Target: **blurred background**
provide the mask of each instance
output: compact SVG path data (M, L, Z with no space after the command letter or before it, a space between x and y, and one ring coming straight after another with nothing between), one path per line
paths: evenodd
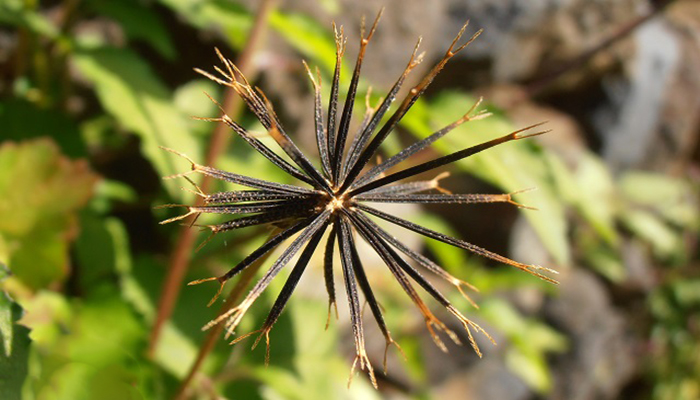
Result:
M377 2L340 0L237 1L233 0L0 0L0 288L0 397L4 399L518 399L700 399L700 269L698 265L698 207L700 108L700 3L696 1L608 0L385 0L382 20L364 61L361 99L372 86L371 104L385 94L402 71L420 34L426 59L408 80L412 85L440 59L465 20L470 20L467 36L484 27L485 32L448 65L382 148L385 157L457 119L482 95L491 118L467 123L410 161L419 162L546 120L553 132L533 140L510 143L453 165L441 185L454 193L503 193L536 186L516 199L538 211L498 205L392 208L404 217L517 260L558 269L560 286L549 285L521 272L398 229L393 234L478 288L476 310L450 286L435 282L464 313L486 328L499 343L494 347L481 336L482 360L468 347L450 346L446 355L432 343L419 314L369 249L362 249L366 268L386 313L388 325L407 357L390 348L387 373L381 372L385 340L368 319L368 351L379 376L378 392L361 373L346 387L354 352L345 308L326 330L327 302L318 253L272 335L271 363L265 368L263 347L250 351L251 341L232 346L200 329L224 303L207 306L216 285L185 286L186 282L226 272L269 236L269 228L251 228L216 237L196 252L207 233L159 221L177 215L177 210L152 208L167 203L192 204L194 197L184 179L164 181L160 177L188 171L188 163L157 148L162 145L185 153L200 163L285 183L291 179L215 123L193 120L189 116L216 117L218 110L203 92L222 102L234 119L269 141L262 128L228 91L192 71L220 65L214 47L233 60L271 100L288 132L315 159L311 87L300 60L320 68L326 97L335 58L331 20L343 25L349 39L341 81L346 88L356 56L361 15L371 20L379 9ZM258 329L283 284L281 276L243 319L239 334ZM355 124L364 111L363 101L358 101ZM216 183L208 191L227 189Z

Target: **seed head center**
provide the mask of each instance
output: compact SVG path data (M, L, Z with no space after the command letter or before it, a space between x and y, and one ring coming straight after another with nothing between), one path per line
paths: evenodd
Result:
M326 207L332 212L335 212L345 207L345 205L346 199L344 194L342 195L336 195L331 198Z

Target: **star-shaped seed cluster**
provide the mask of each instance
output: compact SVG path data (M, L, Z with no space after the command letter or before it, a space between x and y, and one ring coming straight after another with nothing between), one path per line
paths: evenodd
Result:
M471 331L480 332L493 341L481 327L463 315L421 273L427 271L452 284L470 301L463 288L474 289L470 284L452 275L428 258L405 245L375 222L377 218L425 236L517 268L552 283L557 282L543 273L556 272L540 266L520 263L464 241L429 229L376 208L372 203L459 204L507 202L519 207L510 194L453 194L441 188L438 182L445 174L441 174L430 180L401 181L465 158L497 145L542 134L547 131L532 131L541 123L506 135L405 169L394 171L394 167L430 145L463 123L489 116L486 111L477 111L480 101L475 104L459 119L375 165L369 166L383 142L443 68L447 62L479 36L480 30L463 44L459 44L468 24L462 28L440 61L413 87L383 123L407 76L422 61L422 54L418 54L419 40L403 72L380 104L376 108L369 107L349 143L351 122L362 64L366 49L377 28L381 11L367 34L362 26L359 51L343 107L339 114L339 78L346 40L342 28L335 29L336 59L327 111L322 108L320 73L316 69L316 78L305 63L314 91L315 134L320 160L320 168L314 165L286 133L271 105L262 92L252 87L235 65L217 51L224 68L215 67L218 75L196 70L212 80L235 91L291 161L286 160L225 114L208 120L224 123L273 164L303 183L299 186L274 182L197 164L182 154L169 149L191 161L192 169L181 176L195 172L248 188L244 190L209 193L198 192L204 205L187 206L188 213L162 222L166 223L205 213L237 215L235 219L206 227L214 234L251 226L269 224L276 228L267 241L223 275L191 282L195 284L217 280L221 286L213 301L218 297L224 284L283 243L289 242L274 262L240 303L209 323L206 328L223 322L228 335L232 334L250 307L282 269L300 252L294 266L261 329L238 338L235 342L256 332L266 339L269 359L269 333L291 296L316 249L321 245L324 249L324 271L330 311L337 301L334 283L334 252L337 246L341 261L340 266L348 302L356 354L353 370L358 366L367 372L376 388L374 373L366 352L360 295L361 293L386 341L387 348L396 344L388 329L357 250L356 241L363 240L375 251L424 317L427 328L438 347L447 350L436 331L442 332L459 344L458 336L433 314L415 289L416 284L441 305L461 323L474 350L482 356Z

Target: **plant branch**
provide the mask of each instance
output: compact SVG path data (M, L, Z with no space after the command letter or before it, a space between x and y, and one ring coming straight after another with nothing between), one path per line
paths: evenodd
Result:
M164 323L170 318L179 294L192 255L197 232L184 225L179 232L170 258L168 271L159 300L156 318L151 333L147 355L151 359L155 353ZM256 74L256 69L253 63L253 56L263 40L267 25L268 18L274 8L276 0L264 0L257 11L254 22L246 44L237 61L238 67L244 75L253 78ZM228 126L223 122L218 122L210 139L204 165L216 165L218 159L227 147L229 140ZM241 110L242 102L233 89L228 88L225 93L223 108L231 118L235 119ZM212 177L204 176L200 186L205 193L211 185ZM197 205L203 205L200 197L197 201Z
M584 65L600 52L607 49L619 41L625 38L640 26L665 10L671 4L676 0L658 0L653 2L653 9L646 15L637 18L621 27L610 36L595 46L585 51L581 54L573 59L568 61L550 73L533 82L526 87L527 97L532 98L540 94L549 88L563 76L570 72L578 69Z
M225 324L217 324L210 329L204 341L200 347L198 354L187 375L180 385L174 399L177 400L183 400L187 398L187 390L208 355L214 348L221 333L224 328ZM264 262L274 253L270 251L252 264L242 272L239 279L224 303L218 315L222 315L238 303L242 295ZM270 238L282 231L278 228L271 233Z

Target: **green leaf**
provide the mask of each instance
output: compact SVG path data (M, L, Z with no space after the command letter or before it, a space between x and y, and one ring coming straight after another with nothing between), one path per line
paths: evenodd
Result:
M692 279L688 280L675 282L672 288L675 296L679 303L685 307L691 307L700 305L700 279Z
M510 369L519 376L531 387L541 393L546 393L551 389L552 383L550 370L546 360L547 352L561 352L567 350L567 342L564 336L540 321L523 317L505 300L496 298L490 298L484 301L479 313L507 337L510 343L506 355L506 362Z
M177 378L182 380L187 374L190 367L194 362L198 353L198 348L192 340L186 336L169 321L163 326L163 330L155 352L154 359L162 368ZM202 370L208 370L212 361L210 357L204 364Z
M149 8L142 2L130 0L111 1L95 0L90 0L87 4L91 10L102 15L109 17L117 21L128 38L132 40L140 40L146 42L162 55L170 60L174 60L176 55L174 46L160 17L155 11Z
M272 349L281 346L290 346L295 350L290 361L294 363L288 368L258 366L253 369L253 374L268 386L263 392L264 398L277 398L307 400L337 398L337 393L346 393L342 398L353 399L379 399L378 394L369 384L368 380L355 377L351 386L347 389L347 379L351 366L340 357L337 349L338 341L338 331L332 322L328 330L323 329L327 315L327 305L324 301L305 299L294 296L284 314L291 318L290 332L272 332ZM287 344L276 341L287 340Z
M219 110L217 106L206 97L205 92L216 99L220 99L220 95L222 91L220 86L208 79L195 79L177 88L174 97L174 104L184 115L200 117L217 117ZM192 119L188 119L188 130L198 135L204 135L208 134L213 130L214 124L209 122Z
M76 277L81 289L84 294L99 293L105 286L114 289L114 276L122 277L123 271L131 272L131 254L128 241L128 234L121 221L113 217L106 217L91 210L87 210L81 213L81 232L76 242L75 253L80 266L80 274ZM121 292L124 297L128 293L121 279Z
M626 276L626 269L618 253L609 249L597 242L595 242L587 246L580 243L580 246L585 256L586 261L599 273L611 281L617 283L622 283Z
M21 308L4 295L5 293L0 292L0 313L3 315L0 318L0 335L3 337L4 351L0 352L0 398L4 400L21 400L22 386L27 376L28 370L30 347L31 342L28 336L28 330L20 325L16 324L22 313Z
M622 222L633 232L638 236L651 244L654 252L657 257L662 258L686 257L681 250L683 248L681 236L672 229L659 218L652 213L644 210L627 210L621 215Z
M697 206L698 200L697 187L693 187L691 183L685 180L671 177L666 175L637 171L631 171L626 173L621 177L620 184L621 191L628 200L636 204L652 208L670 222L696 231L700 229L700 212Z
M179 16L187 21L194 26L203 29L218 29L224 32L232 47L238 49L242 48L246 41L248 33L253 23L253 17L242 5L226 0L159 0L160 3L170 8L179 14Z
M615 227L616 197L615 185L608 169L602 160L590 153L586 153L579 161L578 169L575 174L576 181L578 185L577 206L583 215L588 220L599 235L611 246L616 246L619 241Z
M79 399L105 398L114 399L140 399L138 392L145 384L142 372L140 356L146 332L134 314L122 300L113 295L102 297L93 296L90 301L74 300L70 302L57 293L44 291L23 302L26 312L20 323L31 328L31 334L37 353L28 384L24 386L33 393L36 398Z
M546 394L552 389L552 379L550 370L545 358L539 355L526 353L514 348L510 348L506 353L506 364L510 370L515 372L526 384L541 394Z
M553 175L541 151L532 140L508 143L460 161L456 163L458 167L510 192L534 187L538 190L515 196L517 201L536 208L540 211L524 211L524 215L532 225L545 246L559 265L567 265L570 258L564 205L553 184ZM437 125L438 129L449 124L463 115L475 101L468 96L455 92L441 94L424 109L411 110L404 119L403 124L417 137L422 139L435 131L431 127ZM507 120L495 115L486 119L468 122L434 144L434 148L445 154L469 147L506 134L516 129Z
M57 38L61 32L51 20L40 14L36 10L32 9L33 2L28 2L20 0L5 0L0 3L0 22L16 26L25 28L35 33L51 38Z
M73 312L68 302L64 297L57 293L48 291L41 291L29 298L21 300L21 304L24 310L24 315L17 323L30 329L30 337L34 343L40 346L50 347L63 335L73 316Z
M51 136L61 148L62 152L72 158L83 157L87 156L87 150L82 140L77 126L66 114L55 110L40 108L31 103L16 99L0 102L0 125L2 129L2 139L16 141Z
M10 251L8 264L13 273L25 284L35 289L46 287L53 283L62 283L68 271L68 244L76 234L76 225L75 211L87 202L91 195L97 178L89 169L85 161L71 161L60 155L58 148L50 139L40 139L19 144L8 142L0 147L0 194L0 235Z
M332 33L328 28L321 25L318 21L307 15L291 13L274 12L270 18L270 23L282 36L287 42L304 56L310 58L314 63L318 63L323 70L328 71L333 71L336 59L336 47Z
M10 358L11 354L13 335L13 326L12 307L13 303L6 293L0 291L0 336L2 339L2 344L5 356ZM0 260L0 283L10 274L3 263Z
M143 60L130 50L105 47L91 49L82 49L75 54L73 61L81 73L93 83L99 99L105 109L115 117L123 126L139 135L142 140L142 152L153 164L160 175L165 176L187 171L188 166L158 147L163 146L186 153L194 159L198 159L200 155L199 145L187 130L187 124L184 117L174 106L171 93ZM184 199L178 183L172 180L166 180L165 185L171 195L177 199Z

